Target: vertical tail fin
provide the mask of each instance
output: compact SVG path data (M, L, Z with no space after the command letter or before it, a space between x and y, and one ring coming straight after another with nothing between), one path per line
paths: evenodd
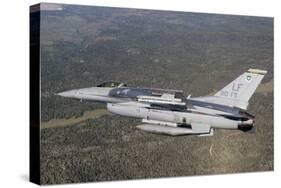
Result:
M219 97L230 99L236 101L236 100L241 102L248 103L249 100L262 80L267 71L263 70L255 69L249 69L249 70L241 75L233 81L218 92L214 96Z

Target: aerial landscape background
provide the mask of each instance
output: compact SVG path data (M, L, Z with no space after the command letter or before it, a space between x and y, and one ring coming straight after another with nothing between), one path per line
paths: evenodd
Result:
M41 182L45 184L133 179L178 176L264 171L273 170L273 18L245 16L239 16L162 11L50 4L41 4L41 28L40 32L41 68ZM124 82L133 87L148 87L183 90L186 95L199 96L211 95L222 88L249 68L257 68L269 71L249 103L249 111L256 116L256 133L250 134L239 131L216 130L213 137L204 137L190 136L174 137L150 134L137 129L136 125L140 124L140 120L113 115L107 111L104 104L85 101L79 101L57 97L55 93L72 89L95 86L102 82L111 80Z

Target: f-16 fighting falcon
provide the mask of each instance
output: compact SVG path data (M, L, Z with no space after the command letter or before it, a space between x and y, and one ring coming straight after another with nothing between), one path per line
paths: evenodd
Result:
M66 91L58 93L59 96L76 99L103 102L107 104L107 109L112 113L124 116L139 118L142 120L142 124L136 127L142 130L153 133L164 134L173 136L186 135L213 136L214 129L238 129L245 132L254 129L254 116L246 111L251 97L267 72L268 71L256 69L250 69L241 75L222 89L212 96L198 97L185 97L183 91L177 90L156 89L152 88L130 87L123 83L115 82L106 82L95 87L85 88Z

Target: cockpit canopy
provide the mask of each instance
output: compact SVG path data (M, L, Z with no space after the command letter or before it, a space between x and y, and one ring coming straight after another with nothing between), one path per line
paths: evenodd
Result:
M97 87L108 87L113 88L126 87L127 85L121 82L109 81L107 82L105 82L101 84L97 85Z

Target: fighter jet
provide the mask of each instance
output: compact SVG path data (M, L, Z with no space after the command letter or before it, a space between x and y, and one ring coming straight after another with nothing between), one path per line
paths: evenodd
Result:
M129 87L125 84L120 82L106 82L94 87L70 90L58 93L59 96L76 99L107 103L107 108L111 113L129 117L139 118L143 122L136 127L147 132L170 135L172 136L187 135L212 136L215 129L221 129L240 130L245 132L250 131L254 128L254 115L250 114L247 110L250 98L251 98L267 71L256 69L250 69L241 75L212 96L196 97L185 96L182 90L170 90L153 88L137 87Z

